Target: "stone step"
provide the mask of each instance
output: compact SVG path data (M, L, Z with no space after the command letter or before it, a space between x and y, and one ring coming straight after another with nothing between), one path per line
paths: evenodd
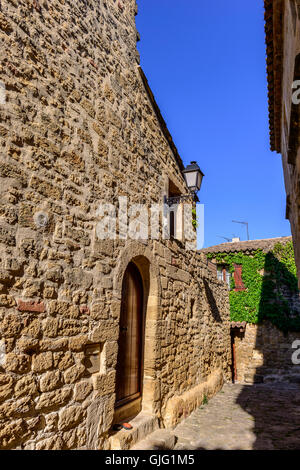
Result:
M162 429L158 429L150 434L146 439L140 441L132 446L130 450L173 450L175 446L176 442L176 437L170 430Z
M152 434L159 426L157 418L142 412L128 422L132 425L132 430L121 430L116 432L112 432L111 436L109 438L109 446L110 450L127 450L139 442L146 439L146 437Z

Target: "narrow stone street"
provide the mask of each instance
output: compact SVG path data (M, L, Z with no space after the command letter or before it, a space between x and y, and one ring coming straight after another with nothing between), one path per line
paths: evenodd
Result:
M175 449L180 450L217 450L259 450L300 449L300 386L296 384L279 384L238 385L226 384L221 391L206 404L202 405L189 417L175 428L174 433L177 438Z

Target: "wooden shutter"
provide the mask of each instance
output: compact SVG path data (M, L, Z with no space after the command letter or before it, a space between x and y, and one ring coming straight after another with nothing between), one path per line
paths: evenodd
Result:
M245 287L243 283L242 276L242 265L235 264L234 267L235 268L234 273L235 291L240 291L245 290Z

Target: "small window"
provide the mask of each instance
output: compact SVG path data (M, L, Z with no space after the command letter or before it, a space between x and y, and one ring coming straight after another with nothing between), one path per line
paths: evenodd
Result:
M218 265L217 268L217 276L218 280L228 283L227 284L230 289L230 284L231 274L229 270L229 267L225 265Z
M173 239L175 238L175 214L174 210L171 210L170 213L170 238Z

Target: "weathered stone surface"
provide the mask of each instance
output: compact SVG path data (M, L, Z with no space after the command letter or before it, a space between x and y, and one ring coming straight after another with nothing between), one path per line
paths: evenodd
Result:
M25 326L25 327L22 331L23 334L27 336L31 336L35 338L37 338L40 336L42 327L40 320L36 319L35 319L30 322L29 322L28 326Z
M21 337L18 341L17 339L16 345L19 351L24 352L28 352L30 353L37 350L39 346L39 342L38 339L34 338L26 337Z
M75 405L67 408L61 411L59 415L58 428L60 430L64 431L74 427L82 421L84 414L84 412L80 406L75 406Z
M266 41L268 84L270 139L271 150L281 153L286 193L286 217L290 222L298 276L298 287L300 287L300 241L299 200L300 194L299 177L300 173L298 147L299 149L298 94L297 81L299 77L298 47L299 41L298 34L300 26L299 15L299 2L283 2L275 8L273 2L265 1Z
M183 165L156 105L143 73L136 66L139 59L136 47L135 0L123 2L90 0L83 6L79 0L65 0L62 8L58 1L30 2L10 0L1 2L0 25L1 53L0 80L6 87L6 104L1 106L0 141L0 246L0 342L1 347L0 402L12 423L0 423L0 448L53 449L108 448L107 436L115 414L116 374L124 273L132 259L141 273L144 287L144 349L143 408L157 420L161 418L171 397L181 396L198 386L221 367L225 376L229 377L230 349L229 311L225 288L216 280L199 254L184 248L184 240L133 240L127 237L123 226L114 240L98 238L99 205L104 202L119 207L118 196L128 196L128 210L131 203L159 204L172 188L185 195L186 186L182 173ZM206 277L222 321L216 322L204 293L202 279ZM18 401L31 399L27 408ZM96 345L95 354L88 348Z
M17 444L20 439L26 432L26 428L23 419L19 419L9 423L5 423L4 425L0 425L0 447L3 449L7 449Z
M69 351L65 352L67 353L54 353L54 367L58 367L58 369L63 371L73 365L74 365L74 361L75 362L71 352Z
M88 332L87 331L87 327L82 325L81 321L70 319L66 320L61 320L59 324L58 333L61 336L76 336L82 333Z
M33 408L33 401L31 397L30 396L28 397L23 397L18 400L14 401L9 401L4 403L0 405L0 419L7 419L12 417L16 418L24 416L29 414L29 413Z
M43 328L43 332L46 337L51 337L49 338L55 337L57 336L59 324L59 320L55 318L48 318L44 323Z
M78 318L79 316L79 310L78 306L70 304L67 302L51 301L49 305L49 313L53 315L57 314L65 317L74 318Z
M6 370L10 372L14 372L20 374L27 372L30 368L31 360L30 356L23 354L7 353L5 359L5 366Z
M247 324L244 331L240 332L238 328L234 328L232 332L234 338L235 350L235 382L240 383L277 382L292 382L298 377L300 381L300 367L292 363L292 355L297 350L292 347L295 342L300 341L300 334L296 332L290 332L285 334L269 322L266 321L258 325Z
M92 304L91 313L90 311L91 317L95 320L107 320L109 317L109 307L102 303Z
M0 402L4 400L10 396L13 389L13 387L14 381L12 376L10 375L1 373L0 376Z
M36 450L62 450L64 447L63 439L59 436L55 436L55 437L48 438L38 442L36 445Z
M52 368L53 363L53 359L52 352L48 351L49 352L45 352L35 355L33 355L32 362L32 369L34 372L38 372L40 373L48 370Z
M118 350L118 345L117 341L107 341L105 344L104 355L105 353L105 360L104 365L107 370L116 366Z
M64 389L59 389L54 391L43 393L42 393L37 401L36 405L36 409L39 410L43 410L59 406L59 405L63 405L67 403L72 394L72 390L69 388L62 388Z
M163 419L166 428L171 428L178 424L182 418L187 416L201 404L206 396L208 399L222 388L224 379L221 369L212 373L208 380L187 391L181 395L170 398L163 413Z
M39 346L41 351L60 351L66 349L68 345L68 340L65 338L61 338L59 339L53 340L47 339L40 341Z
M107 374L95 374L93 377L93 386L99 396L103 396L108 395L114 393L115 383L115 371L112 371Z
M15 396L18 398L24 395L28 396L32 396L36 395L37 391L38 391L35 377L32 373L28 375L23 377L16 382L14 392Z
M74 383L81 377L85 370L85 367L82 365L74 365L65 371L64 374L63 373L65 383L72 384Z
M53 412L45 415L45 418L46 426L44 429L45 433L55 431L57 431L58 418L58 414L57 412Z
M0 297L0 306L11 307L15 306L16 304L15 300L12 296L1 294Z
M98 321L98 326L91 332L90 337L90 341L94 343L100 342L104 342L108 340L117 340L119 335L118 328L116 328L117 324L110 322L101 322L99 326L99 322Z
M69 339L69 349L72 351L82 351L85 345L88 341L88 336L86 335L82 335L74 337L73 337Z
M0 327L2 334L3 337L10 337L17 336L20 332L22 328L23 324L22 319L18 314L11 313L7 313L4 317L2 321L0 321Z
M61 375L60 371L56 370L57 371L52 371L48 372L41 377L39 385L41 392L45 392L54 390L62 385L61 379Z
M93 391L93 387L91 382L87 380L83 380L83 381L76 383L74 393L74 400L77 401L82 401Z

